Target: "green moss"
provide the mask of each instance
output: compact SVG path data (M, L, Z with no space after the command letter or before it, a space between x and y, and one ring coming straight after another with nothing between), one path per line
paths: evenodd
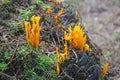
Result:
M7 64L3 62L0 62L0 71L3 71L7 69Z
M41 77L45 77L46 78L44 75L46 71L49 71L48 68L51 69L53 66L55 62L54 60L56 60L53 58L57 58L53 55L49 56L51 57L45 55L44 52L43 54L39 48L35 48L31 46L26 45L22 45L24 46L19 47L17 51L17 55L19 56L19 55L23 56L19 58L19 60L23 60L24 62L23 67L23 71L22 78L25 79L30 80L34 80L41 79ZM49 75L51 75L50 73Z

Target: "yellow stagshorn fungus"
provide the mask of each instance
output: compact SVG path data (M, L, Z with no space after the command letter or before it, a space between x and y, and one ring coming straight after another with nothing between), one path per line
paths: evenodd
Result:
M33 15L30 20L31 20L32 24L31 25L29 21L25 21L24 23L26 35L26 39L28 43L29 43L35 47L38 47L39 43L40 35L41 26L39 25L40 21L40 16L37 16Z
M51 7L49 5L46 12L47 13L49 14L51 11Z
M64 8L61 8L58 12L54 17L56 27L57 25L58 27L58 22L59 18L64 12Z
M58 25L58 16L54 16L55 24L56 25Z
M66 42L64 45L64 53L59 54L58 49L57 47L56 50L57 57L56 66L56 72L58 76L60 73L60 69L59 64L61 64L64 60L68 59L69 54L67 44Z
M57 0L48 0L54 3L59 5L60 3L61 5L61 2Z
M74 16L76 18L78 18L78 11L75 11Z
M78 22L77 26L76 24L73 30L70 25L69 29L68 27L69 34L66 34L66 32L64 32L64 39L70 42L71 47L74 48L79 49L83 51L84 50L89 50L90 51L91 50L89 46L86 42L86 36L81 26L80 22Z
M58 12L57 16L61 16L64 12L64 8L61 8Z
M106 76L108 69L109 64L110 63L106 62L103 67L103 72L102 70L103 74L103 77Z

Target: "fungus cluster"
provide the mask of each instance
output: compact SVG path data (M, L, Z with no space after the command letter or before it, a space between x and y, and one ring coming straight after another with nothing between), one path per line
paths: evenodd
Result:
M24 23L26 35L26 39L28 43L29 43L35 47L38 47L39 43L40 35L41 26L39 25L40 21L40 16L37 16L33 15L30 20L31 20L31 24L29 21L25 21Z
M66 34L66 32L64 32L64 39L70 42L71 47L74 48L82 50L80 51L86 50L90 51L91 50L88 44L87 43L86 35L85 34L81 26L80 22L78 22L78 24L74 26L74 28L73 30L71 26L68 28L69 34Z
M59 54L58 48L56 48L57 59L56 64L56 72L58 76L60 72L60 67L59 66L64 60L68 59L69 55L67 43L65 43L64 46L64 53Z

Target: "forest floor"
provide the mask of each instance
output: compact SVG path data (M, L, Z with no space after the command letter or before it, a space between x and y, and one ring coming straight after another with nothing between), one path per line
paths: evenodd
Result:
M109 62L109 68L110 80L119 80L120 78L120 0L73 0L75 1L70 0L66 0L67 3L75 5L81 18L82 24L85 28L85 32L86 30L88 33L89 38L103 51L104 58ZM4 26L0 26L0 30L2 31ZM104 64L104 59L103 62ZM14 17L16 17L15 15Z

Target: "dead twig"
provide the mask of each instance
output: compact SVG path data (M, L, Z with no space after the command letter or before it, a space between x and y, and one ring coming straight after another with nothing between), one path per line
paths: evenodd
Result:
M16 80L15 76L11 76L2 72L0 72L0 76L1 75L5 76L13 80Z
M76 64L78 61L78 57L75 51L73 50L72 50L76 58Z
M69 80L74 80L74 78L70 77L64 70L63 72L65 77L69 78Z
M8 63L6 64L9 65L11 63L14 57L16 52L19 45L19 41L18 41L15 49Z

